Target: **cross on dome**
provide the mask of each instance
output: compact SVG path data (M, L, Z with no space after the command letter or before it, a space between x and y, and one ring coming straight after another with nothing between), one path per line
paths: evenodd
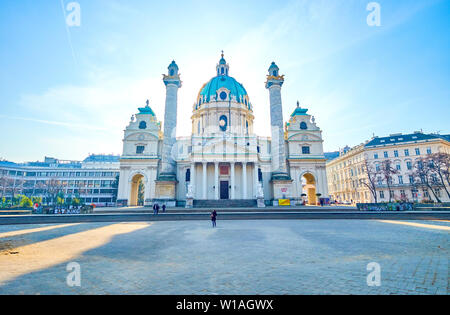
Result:
M217 76L228 76L229 68L229 66L224 58L224 51L222 50L221 58L219 62L219 63L216 68L217 70Z

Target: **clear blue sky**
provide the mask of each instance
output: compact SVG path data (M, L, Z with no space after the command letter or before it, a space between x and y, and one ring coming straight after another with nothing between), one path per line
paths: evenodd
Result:
M83 159L90 153L121 153L123 130L132 116L148 97L159 120L163 120L165 89L161 76L173 58L178 63L184 85L179 92L178 135L189 135L191 130L190 117L192 105L201 86L212 77L222 49L230 66L230 74L246 87L254 107L256 133L269 137L269 97L263 85L269 64L275 60L286 79L282 94L285 120L289 118L298 101L314 115L323 132L325 151L332 151L348 145L353 146L371 138L374 133L380 136L401 132L406 133L416 131L450 133L450 0L378 0L381 7L381 27L369 27L366 22L368 1L354 0L265 1L258 0L196 1L77 0L81 7L81 27L66 27L63 8L70 0L3 0L0 9L0 157L17 162L43 159L45 155L65 159Z

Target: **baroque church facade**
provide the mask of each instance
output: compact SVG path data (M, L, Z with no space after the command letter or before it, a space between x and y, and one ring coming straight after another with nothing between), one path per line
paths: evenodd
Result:
M297 107L285 125L283 120L281 90L284 82L284 76L279 74L279 67L273 62L270 66L266 84L270 99L271 137L259 137L254 132L253 106L243 85L229 75L230 68L223 55L216 67L216 75L200 89L191 117L192 132L189 137L176 137L178 99L178 90L182 85L177 64L173 61L168 68L168 74L163 76L166 92L164 130L148 102L134 115L124 132L123 151L120 161L120 175L117 204L123 206L150 206L155 202L172 206L196 207L207 206L249 206L317 204L320 198L327 199L328 193L323 146L322 132L311 115L297 103Z

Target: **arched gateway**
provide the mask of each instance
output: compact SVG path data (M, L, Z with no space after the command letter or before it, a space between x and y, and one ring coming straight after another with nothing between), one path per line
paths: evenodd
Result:
M143 182L144 176L141 174L137 174L133 176L133 177L130 184L131 185L130 190L130 206L144 206L145 187L144 180Z
M312 205L316 205L317 203L317 199L316 192L317 194L316 186L316 182L315 178L312 174L308 173L305 173L302 177L301 182L302 180L302 188L303 194L306 194L307 198L307 204Z

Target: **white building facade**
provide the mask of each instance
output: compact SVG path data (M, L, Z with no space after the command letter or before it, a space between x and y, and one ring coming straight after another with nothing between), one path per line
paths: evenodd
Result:
M194 104L191 118L192 132L190 136L176 138L177 92L182 86L176 63L172 62L163 78L166 88L164 131L147 101L147 106L139 109L139 113L133 116L124 133L123 150L120 165L120 178L118 196L118 205L127 206L150 205L156 202L174 206L186 206L186 200L193 200L193 206L257 206L257 199L263 199L266 205L318 203L320 198L328 199L328 195L322 134L313 117L298 105L287 124L283 122L281 91L284 79L275 63L271 64L267 78L266 87L269 91L271 110L272 138L257 136L254 132L254 121L253 106L243 85L229 75L230 68L223 55L216 67L216 75L208 82L202 86Z
M365 165L369 165L374 172L381 169L384 161L389 160L396 173L392 175L392 181L389 186L381 174L377 174L374 182L376 187L377 202L397 201L396 200L415 202L436 201L434 194L427 188L417 184L417 179L413 175L414 168L419 160L436 153L450 154L450 135L426 134L422 132L416 132L412 134L393 134L387 137L375 137L368 141L343 152L339 157L328 162L326 166L329 190L332 199L342 203L374 203L375 199L372 193L364 182L368 183L368 177ZM450 202L450 198L446 195L445 187L432 187L441 202ZM450 188L446 186L448 191Z

